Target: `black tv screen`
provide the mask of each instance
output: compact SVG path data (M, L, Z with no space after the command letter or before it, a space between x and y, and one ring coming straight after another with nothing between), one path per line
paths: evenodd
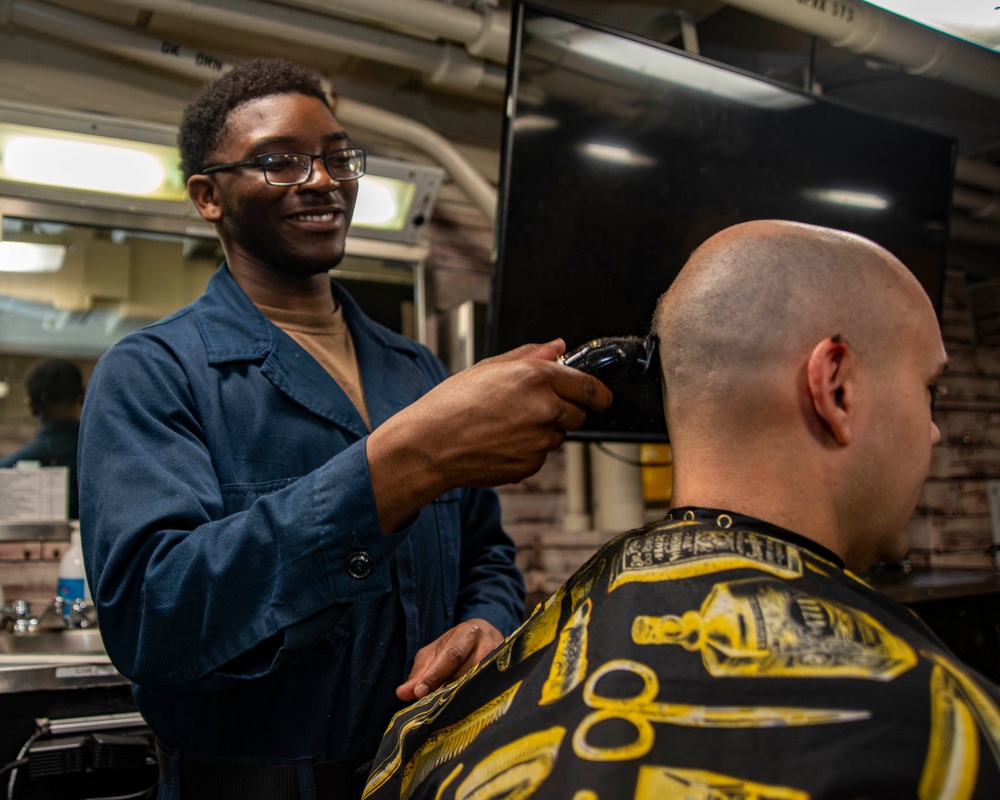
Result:
M564 338L570 350L598 336L646 335L658 296L666 290L692 250L722 228L751 219L789 219L853 231L883 245L911 268L939 309L943 281L955 144L945 137L873 115L662 45L527 3L514 2L498 215L487 331L487 352L498 353L525 343ZM654 378L615 385L615 403L607 413L592 413L574 438L651 442L668 440L657 371Z

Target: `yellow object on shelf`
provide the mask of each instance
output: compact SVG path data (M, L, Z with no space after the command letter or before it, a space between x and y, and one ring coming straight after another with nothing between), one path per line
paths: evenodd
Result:
M665 503L670 501L672 493L673 473L671 445L667 444L641 444L640 449L641 464L648 464L657 466L642 466L641 473L643 500L648 503Z

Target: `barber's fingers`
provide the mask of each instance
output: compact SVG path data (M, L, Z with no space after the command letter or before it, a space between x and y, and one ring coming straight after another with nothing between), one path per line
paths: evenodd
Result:
M545 388L563 400L580 407L601 411L609 407L612 400L612 393L603 383L589 374L556 362L556 358L565 352L564 340L558 339L544 344L529 344L480 362L474 367L483 370L507 370L522 371L529 368L537 373L534 377L544 377ZM559 427L564 430L574 430L583 424L583 417L575 413L568 413L567 417L574 421ZM542 386L529 386L531 379L522 372L522 378L526 380L524 391L538 391Z
M502 642L503 637L493 625L483 619L472 619L460 623L420 650L415 657L414 665L406 682L397 688L396 693L401 700L408 701L420 698L464 674Z
M546 343L535 343L527 344L484 360L484 362L500 362L531 358L549 361L553 361L565 353L566 348L564 340L560 338Z
M606 410L611 404L613 397L611 390L602 382L593 376L580 370L557 363L552 363L551 368L553 373L552 380L552 387L558 396L564 400L568 401L576 407L585 407L597 411ZM576 428L584 422L582 417ZM575 427L567 429L575 431Z

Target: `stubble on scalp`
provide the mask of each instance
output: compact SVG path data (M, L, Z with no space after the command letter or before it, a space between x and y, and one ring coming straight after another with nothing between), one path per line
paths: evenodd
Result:
M905 266L877 245L860 236L811 225L781 221L757 221L736 225L714 236L695 251L674 283L660 300L653 321L659 340L669 427L715 429L726 420L766 424L776 411L768 401L776 380L787 379L787 370L806 359L814 346L827 337L842 336L861 360L876 368L890 357L891 345L914 301L929 303L921 287Z

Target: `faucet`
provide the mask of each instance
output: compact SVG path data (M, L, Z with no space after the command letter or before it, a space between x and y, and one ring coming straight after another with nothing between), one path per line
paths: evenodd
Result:
M65 618L68 629L79 629L97 627L97 620L96 609L93 603L87 602L81 599L77 599L71 602L70 613Z
M30 633L37 626L38 620L32 617L30 605L26 600L15 600L11 606L0 609L0 621L4 629L14 634Z
M42 614L36 617L32 615L30 603L24 600L16 600L10 607L0 608L0 630L6 630L14 634L27 634L37 632L70 630L97 627L96 609L93 604L80 599L70 601L63 597L57 595L46 607Z

